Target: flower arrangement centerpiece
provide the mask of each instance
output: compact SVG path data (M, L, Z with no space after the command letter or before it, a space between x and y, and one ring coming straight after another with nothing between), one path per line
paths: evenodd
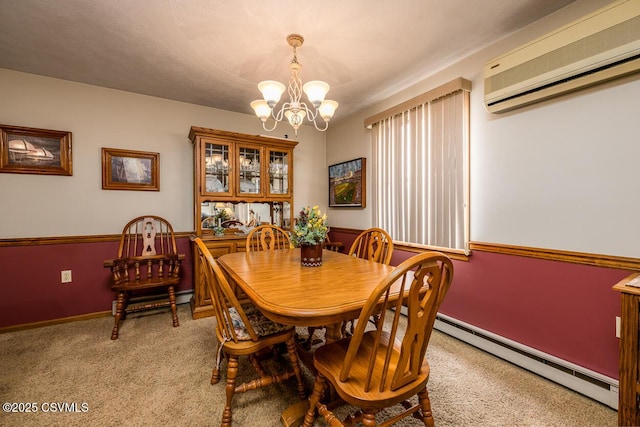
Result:
M322 246L328 234L329 228L326 222L327 218L326 214L322 214L318 206L306 207L301 210L292 231L289 233L293 247L301 247L301 263L305 266L320 266L322 263Z

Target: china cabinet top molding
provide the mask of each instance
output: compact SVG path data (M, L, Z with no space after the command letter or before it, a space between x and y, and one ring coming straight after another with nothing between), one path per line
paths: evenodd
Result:
M280 138L271 137L259 135L252 135L227 131L222 130L199 127L192 126L189 135L189 139L193 141L196 136L205 137L211 137L233 143L250 143L263 145L267 145L274 148L294 148L298 143L298 141Z

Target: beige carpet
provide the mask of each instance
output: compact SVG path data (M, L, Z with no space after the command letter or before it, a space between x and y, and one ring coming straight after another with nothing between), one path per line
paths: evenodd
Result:
M215 339L213 318L192 320L188 305L179 306L180 327L172 328L169 312L131 317L123 322L119 341L110 341L112 318L107 317L9 333L0 334L0 394L2 402L36 403L20 407L38 409L37 413L0 413L0 426L219 426L224 397L224 384L211 385L209 381L214 360ZM445 335L435 331L427 354L432 368L429 388L436 425L441 427L488 426L617 426L617 412L599 403L575 393ZM280 411L297 401L293 379L289 383L236 395L234 402L234 425L250 427L279 426ZM423 424L414 419L406 419L398 426L418 426ZM312 379L307 370L307 389L312 388ZM58 407L75 412L51 412Z

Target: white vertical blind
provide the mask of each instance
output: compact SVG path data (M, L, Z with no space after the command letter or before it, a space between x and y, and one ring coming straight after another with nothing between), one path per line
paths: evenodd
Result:
M421 104L373 123L373 225L387 230L395 241L420 245L467 251L468 243L468 139L469 91L459 90Z

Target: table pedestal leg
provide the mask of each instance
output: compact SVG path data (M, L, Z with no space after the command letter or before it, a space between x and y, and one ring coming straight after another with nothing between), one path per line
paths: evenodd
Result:
M341 339L342 338L341 329L341 323L336 324L326 325L325 339L325 343L332 343L337 341Z
M298 427L302 425L304 418L309 407L309 402L306 400L294 404L285 409L281 415L281 422L283 427ZM325 339L325 343L331 343L337 341L342 338L341 331L341 323L326 325ZM335 393L332 388L329 392L330 400L333 401L335 397ZM313 372L313 365L309 367Z

